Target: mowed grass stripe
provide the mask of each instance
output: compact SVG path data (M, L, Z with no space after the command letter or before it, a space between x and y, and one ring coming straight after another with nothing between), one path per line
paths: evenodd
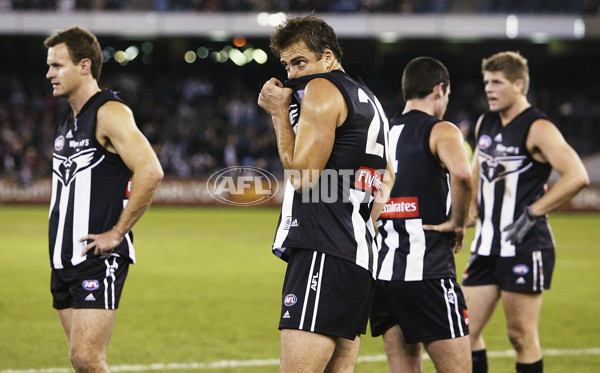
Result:
M125 365L113 366L110 368L112 372L134 372L157 371L186 370L201 370L231 368L256 367L260 367L275 366L279 365L279 359L262 359L260 360L226 360L209 363L160 363L145 365ZM556 349L549 349L543 351L544 356L565 356L600 355L600 348L590 348L588 349L562 350ZM73 371L68 368L49 368L46 369L6 370L1 370L0 373L68 373ZM366 356L361 356L357 359L359 364L386 361L386 356L382 354L378 355ZM513 350L507 350L503 351L488 351L488 358L513 358L515 354ZM429 359L428 355L424 355L425 360Z

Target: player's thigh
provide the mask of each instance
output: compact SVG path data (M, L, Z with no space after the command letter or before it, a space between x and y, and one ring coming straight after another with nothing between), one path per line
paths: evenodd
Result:
M334 352L336 345L334 338L315 333L300 330L288 329L283 329L280 336L281 344L280 372L323 372L327 366Z
M359 352L360 346L360 336L357 336L353 341L345 338L336 338L336 346L332 356L324 372L340 373L345 372L353 372L355 367Z
M435 366L438 373L470 373L472 368L470 341L468 336L458 338L441 340L425 343L426 349Z
M542 293L522 293L506 291L502 291L502 300L507 322L507 329L519 332L531 332L537 330L538 322L542 304Z
M72 347L83 353L98 353L105 354L115 323L116 314L116 310L96 309L73 309L72 311L70 341Z
M485 325L489 320L493 313L500 297L500 291L498 285L490 285L468 286L463 284L462 288L467 305L469 318L469 330L472 335L476 335L480 334Z

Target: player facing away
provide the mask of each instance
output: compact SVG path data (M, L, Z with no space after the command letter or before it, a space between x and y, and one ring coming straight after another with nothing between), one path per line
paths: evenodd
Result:
M390 149L396 176L389 200L380 214L378 243L380 248L377 286L370 320L373 337L382 335L391 372L422 372L422 349L425 347L438 372L471 372L471 363L467 308L461 288L457 282L454 255L461 250L471 195L471 168L463 143L463 135L455 125L442 119L449 101L450 83L448 69L439 61L430 57L418 57L408 63L402 75L402 91L406 105L401 115L392 119L390 125Z
M281 332L281 372L352 372L356 363L361 335L365 333L374 289L377 254L372 214L376 217L387 199L385 185L393 184L393 174L386 168L388 164L387 138L389 129L386 117L377 99L365 85L349 77L341 66L342 53L335 31L325 22L314 15L290 19L271 36L271 50L280 58L289 79L284 84L274 77L265 83L259 95L258 103L272 118L281 162L287 174L284 200L273 246L274 253L288 263L282 293L282 304L279 328Z
M589 183L588 175L579 157L547 116L528 102L529 73L527 60L517 52L500 52L482 61L482 73L489 110L479 118L475 129L477 142L473 163L473 183L475 192L471 205L471 214L476 223L476 232L471 248L471 255L462 282L469 310L473 371L478 373L487 371L486 349L482 334L500 299L504 307L508 337L516 352L516 372L543 372L542 353L538 336L538 323L542 302L542 292L550 288L555 259L555 243L545 215L567 202ZM561 176L551 189L547 190L547 183L552 168Z
M56 122L54 145L52 191L49 219L49 243L53 305L57 311L69 344L69 356L76 372L108 372L106 352L115 322L115 314L130 264L135 261L132 228L148 207L163 176L162 168L148 141L137 128L131 111L113 91L100 89L98 83L103 59L100 45L94 35L86 30L75 26L46 38L48 72L46 76L52 85L54 97L65 97L69 105L59 115Z

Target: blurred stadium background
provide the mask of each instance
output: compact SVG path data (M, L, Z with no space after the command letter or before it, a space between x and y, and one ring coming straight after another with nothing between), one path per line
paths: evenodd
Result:
M598 291L577 284L576 279L589 279L599 260L589 260L588 252L597 251L600 201L600 0L422 0L0 0L0 269L0 372L47 369L67 366L65 341L50 304L45 238L48 200L50 195L51 157L55 114L67 103L53 98L46 78L46 52L41 42L53 32L76 24L90 29L99 37L105 57L100 86L118 90L133 110L138 124L155 149L167 174L153 207L135 230L140 262L132 270L111 348L112 362L121 366L142 364L137 371L221 369L227 371L277 371L272 361L278 357L277 306L284 266L268 252L278 212L276 208L223 207L207 193L206 180L216 171L233 166L254 166L282 177L270 121L255 104L260 87L269 77L286 78L281 66L268 49L268 36L287 15L316 11L336 28L344 51L343 66L350 75L363 78L376 94L390 117L403 108L400 87L402 69L410 59L424 54L438 58L450 68L452 93L446 119L466 129L467 140L472 143L472 129L477 118L486 108L480 71L481 59L502 50L518 50L529 60L531 77L530 101L550 115L566 138L582 157L594 184L564 208L573 212L557 214L557 242L570 250L558 259L561 286L549 294L543 317L550 328L542 332L542 344L557 351L553 371L597 371L600 367L600 333L596 320ZM488 338L500 356L509 348L498 318ZM381 360L383 351L379 342L365 337L362 359ZM383 371L385 363L362 364L359 371ZM245 362L240 366L210 366L220 360ZM460 273L467 258L465 253L457 258ZM505 358L501 366L512 372L511 358ZM564 357L560 351L569 350L575 358ZM258 360L272 365L250 366ZM270 205L278 206L279 198L272 198ZM169 362L189 364L168 367ZM194 208L169 208L174 205Z

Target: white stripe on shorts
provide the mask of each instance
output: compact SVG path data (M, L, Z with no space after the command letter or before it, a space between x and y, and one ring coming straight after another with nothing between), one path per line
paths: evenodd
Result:
M317 254L316 250L315 252L314 250L311 266L308 275L306 288L304 300L301 317L299 325L299 329L302 329L302 325L303 326L306 313L306 310L309 297L310 286L311 284L312 274L314 267Z
M454 325L453 327L452 313L451 308L448 297L448 291L444 284L444 280L442 278L440 281L442 287L444 291L444 296L446 305L449 324L449 328L451 332L451 338L455 338ZM455 298L455 304L456 302L456 296Z
M323 269L324 265L325 255L323 252L321 255L321 260L319 272L318 277L318 283L317 287L316 294L315 304L313 312L313 317L310 331L314 333L314 329L316 322L316 318L317 316L320 297L321 283L322 285Z

